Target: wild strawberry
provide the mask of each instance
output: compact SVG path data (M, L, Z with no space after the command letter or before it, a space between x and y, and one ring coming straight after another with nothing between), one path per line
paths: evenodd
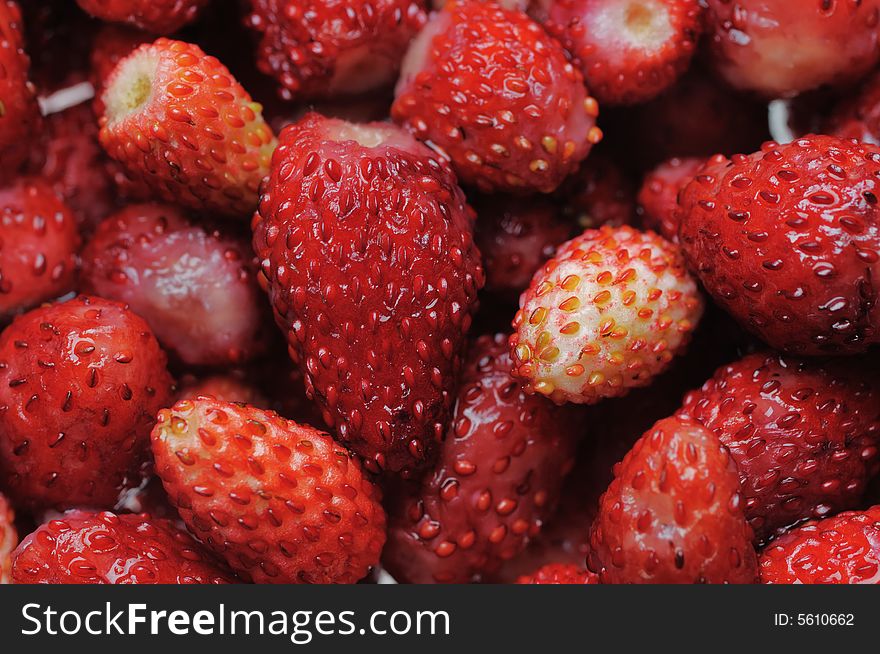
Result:
M583 424L571 407L557 407L542 397L526 395L509 373L511 363L503 335L478 338L469 355L450 428L435 469L427 473L416 490L399 498L390 519L389 541L383 556L384 567L398 580L416 583L460 583L478 580L497 571L501 564L519 554L537 533L557 502L563 480L574 463L574 452Z
M105 24L96 33L93 39L90 54L90 80L95 90L94 104L94 114L100 118L106 112L103 100L104 89L113 72L121 61L130 55L139 47L153 41L153 37L142 31L132 28L114 24Z
M260 389L251 384L245 376L233 373L219 374L197 379L188 380L182 384L182 388L178 396L178 400L189 399L195 399L202 396L212 397L225 402L242 403L265 409L269 407L270 402L264 395Z
M248 215L256 206L260 181L268 171L268 162L277 141L263 119L260 108L218 60L207 55L197 45L161 38L154 43L141 46L120 62L107 81L102 98L106 111L101 120L100 141L111 157L119 161L133 177L141 179L165 200L226 215Z
M678 242L677 198L682 189L694 178L696 174L706 163L706 159L693 157L681 159L676 157L664 162L646 175L638 193L639 213L643 228L654 230L672 242ZM724 158L719 156L719 161Z
M394 85L408 43L426 22L425 0L374 0L351 3L340 0L251 0L247 22L260 36L257 62L261 71L276 78L281 85L281 94L285 99L322 98L344 95L354 95Z
M204 543L224 558L233 569L258 583L353 583L363 578L377 561L385 539L385 516L376 486L365 477L357 461L326 433L288 421L273 413L248 406L202 398L180 401L171 409L163 410L151 437L156 467L170 497L190 530Z
M635 104L652 98L673 84L687 68L694 53L701 30L701 9L699 0L551 0L545 25L550 33L558 38L579 65L588 86L601 104Z
M171 379L165 367L165 357L145 322L122 305L106 300L82 296L67 302L44 306L17 318L0 336L0 482L17 506L27 508L87 506L112 507L121 489L139 484L148 448L148 435L159 408L171 399Z
M569 217L583 229L593 229L606 225L615 227L632 223L635 211L635 191L630 181L619 167L611 159L594 152L581 166L577 172L567 178L556 194L557 199L564 205L563 215Z
M786 145L769 142L753 155L736 155L727 166L718 165L698 175L680 194L681 220L679 236L689 264L718 303L744 325L776 349L803 355L859 353L880 340L880 308L875 281L880 273L880 220L877 206L880 189L880 148L827 136L808 136Z
M108 22L128 24L142 30L156 34L169 34L178 30L195 19L200 11L208 4L209 0L75 0L83 10L95 17Z
M117 515L111 512L92 513L83 511L72 511L58 519L47 522L23 540L14 554L12 577L16 584L217 584L234 583L234 578L213 560L190 535L176 527L171 521L143 515Z
M878 26L880 3L876 0L791 2L784 0L705 0L708 7L707 20L711 50L715 66L722 77L735 87L760 93L768 97L787 97L831 83L840 85L857 79L873 68L880 58L878 43Z
M847 509L855 508L864 493L868 480L880 470L880 377L858 363L849 361L829 362L802 360L767 353L752 355L720 369L702 388L687 395L679 414L698 421L715 434L729 450L739 472L745 501L745 513L759 540L764 540L787 527L808 518L818 518Z
M11 583L12 552L14 551L18 543L18 538L14 520L15 520L14 512L7 499L0 493L0 584L6 584Z
M685 270L683 260L676 247L652 232L643 233L627 226L587 231L560 247L555 257L536 273L529 288L521 297L511 342L515 376L521 379L528 391L542 394L557 402L595 403L604 398L624 395L632 388L647 385L683 349L702 314L703 304L695 283Z
M543 585L569 585L598 584L598 575L572 564L549 564L542 567L531 574L522 576L517 580L516 584Z
M520 12L503 9L493 3L454 1L432 16L427 26L413 42L405 60L391 117L450 160L463 183L477 186L483 191L552 191L575 169L602 135L594 123L599 110L596 102L588 95L579 72L569 63L561 46L536 23Z
M659 421L638 441L615 470L615 478L601 499L598 516L592 527L590 569L598 573L602 583L753 583L757 576L757 558L751 542L752 534L744 515L736 469L727 450L714 435L697 423L673 417Z
M72 290L75 280L80 239L73 215L43 179L19 177L11 186L0 189L0 320Z
M427 462L442 437L462 347L484 276L472 237L472 214L450 171L427 149L397 127L384 124L356 125L311 114L283 131L254 223L254 248L260 259L278 322L287 334L291 356L304 371L307 393L317 401L338 438L370 461L368 466L396 471Z
M152 203L128 206L101 223L83 252L82 288L85 292L126 303L147 321L162 345L188 365L222 366L241 363L263 350L264 296L256 280L257 268L248 244L233 236L192 223L174 206Z
M807 523L775 540L760 554L760 579L763 584L880 584L880 504L865 511L845 512L833 517Z

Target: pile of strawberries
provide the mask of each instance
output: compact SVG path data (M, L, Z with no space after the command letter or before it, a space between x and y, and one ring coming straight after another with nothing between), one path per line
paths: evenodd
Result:
M880 583L880 72L880 0L261 0L0 0L0 580L16 583L346 583L387 579L415 583Z

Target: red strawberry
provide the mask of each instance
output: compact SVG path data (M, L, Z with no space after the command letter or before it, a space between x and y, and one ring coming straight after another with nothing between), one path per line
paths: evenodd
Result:
M234 373L220 374L191 380L184 384L178 396L178 400L193 399L203 396L212 397L221 401L247 404L261 408L269 408L269 401L260 390L248 381L244 375L238 375Z
M564 215L569 216L584 229L594 229L603 225L618 226L631 223L635 212L635 191L630 181L619 167L611 159L594 152L581 166L578 171L569 177L558 191L557 196L564 206Z
M672 242L678 242L678 222L676 214L678 207L677 199L680 192L706 163L706 159L693 157L691 158L673 158L662 163L646 175L638 194L639 212L643 228L654 230ZM725 161L719 154L718 161Z
M384 124L356 125L311 114L283 131L254 223L254 248L262 262L277 320L287 334L290 352L305 374L307 392L322 407L326 423L335 429L338 438L369 460L368 466L396 471L428 461L443 433L463 342L484 276L471 232L472 216L453 175L425 148L400 129Z
M454 1L432 17L427 26L414 41L405 60L391 116L450 160L463 183L475 185L484 191L552 191L584 160L592 145L601 139L601 131L595 127L598 105L587 93L581 76L569 62L561 46L536 23L520 12L503 9L493 3Z
M11 186L0 189L0 320L44 301L58 297L71 290L75 281L77 258L76 254L80 244L76 223L70 211L58 198L46 182L38 178L18 178Z
M530 575L524 575L517 580L516 584L559 585L569 585L592 584L598 583L598 576L588 570L582 569L572 564L547 564Z
M195 19L200 11L208 4L209 0L75 0L83 10L104 21L128 24L145 31L157 34L169 34L178 30Z
M397 76L408 43L426 22L425 0L374 0L353 3L342 0L251 0L247 22L260 36L257 64L262 72L274 76L281 85L281 94L285 99L322 98L363 93L392 85Z
M880 504L865 511L845 512L833 517L807 523L777 539L762 552L760 559L760 581L765 584L880 584Z
M0 493L0 585L4 584L11 583L12 554L18 543L18 537L14 521L15 519L14 513L7 499Z
M207 55L197 45L161 38L154 43L142 46L120 62L107 81L102 98L106 111L101 120L100 141L111 157L119 161L134 178L141 179L164 199L190 207L230 215L245 216L256 207L259 183L268 171L268 162L277 141L263 119L260 108L218 60Z
M689 264L718 303L744 325L776 349L803 355L859 353L880 340L880 306L876 281L880 273L880 220L877 206L880 189L880 148L827 136L808 136L786 145L769 142L753 155L736 155L726 166L716 165L697 176L680 194L681 220L679 236Z
M880 73L874 73L866 79L860 88L855 92L845 96L834 106L825 122L823 133L831 134L845 138L853 138L876 145L880 144Z
M104 115L105 109L102 96L107 82L120 62L131 54L140 46L152 42L154 37L140 30L114 24L105 24L96 33L92 41L92 46L90 54L90 74L91 82L95 90L94 107L94 113L99 117Z
M382 559L386 568L397 580L418 583L462 583L478 580L497 571L501 564L519 554L537 533L557 502L564 478L573 465L575 448L582 428L581 416L570 408L556 407L544 398L526 395L509 373L511 364L504 336L478 338L469 355L450 428L435 469L427 473L416 490L399 498L390 519L389 541Z
M259 583L353 583L364 577L377 562L385 539L385 516L376 486L364 476L359 464L326 433L285 420L276 414L253 407L204 398L180 401L171 409L161 411L152 439L157 471L186 525L199 539L222 556L233 569Z
M780 0L704 0L708 7L707 20L714 63L720 75L735 87L757 92L769 97L791 96L829 83L840 84L857 79L873 68L880 58L878 43L878 16L880 0L856 0L797 2Z
M168 520L142 515L117 515L111 512L91 513L83 511L72 511L59 519L48 521L24 539L14 554L12 577L16 584L217 584L234 583L234 578L211 559L191 536Z
M745 501L745 512L759 540L764 540L788 526L808 518L817 518L855 507L863 495L868 480L880 470L880 377L858 363L807 361L770 354L755 354L722 368L699 390L686 396L680 415L697 420L714 433L730 451L739 472Z
M264 349L263 319L265 298L256 280L257 271L249 245L235 237L191 223L175 206L152 203L129 206L110 217L100 225L82 253L83 264L82 285L84 291L126 303L147 321L163 346L188 365L222 366L241 363Z
M694 280L689 276L677 248L652 232L643 233L627 226L615 228L591 229L560 247L555 257L536 273L528 290L522 295L511 339L515 376L522 380L529 392L537 392L558 402L595 403L604 398L624 395L632 388L648 385L685 346L704 308Z
M29 508L85 506L112 507L121 489L139 484L148 448L148 436L158 410L171 400L171 379L165 367L165 357L145 322L122 305L106 300L82 296L70 301L38 308L16 319L0 336L0 482L16 505Z
M615 478L601 499L598 516L592 527L590 568L598 573L602 583L753 583L757 576L757 558L751 542L752 533L745 519L735 466L726 448L708 431L697 423L669 417L658 422L643 436L615 469Z
M549 32L558 38L575 59L581 70L588 86L601 104L633 104L646 101L673 84L687 68L694 53L701 30L701 8L699 0L551 0L546 25Z

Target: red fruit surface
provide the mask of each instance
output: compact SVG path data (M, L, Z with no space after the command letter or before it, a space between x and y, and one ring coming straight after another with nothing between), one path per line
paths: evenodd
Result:
M14 521L15 516L9 501L0 493L0 585L11 583L12 554L18 544L18 537Z
M263 409L270 409L270 403L261 390L251 383L245 376L232 372L225 374L220 374L189 380L183 384L177 399L194 399L204 395L226 402L248 404Z
M697 423L674 417L659 421L634 446L615 470L615 478L600 501L599 513L593 525L591 539L590 569L597 572L602 583L752 583L757 580L757 558L751 542L752 532L745 519L736 468L727 450L715 436Z
M572 564L547 564L530 575L524 575L517 580L516 584L561 585L598 584L598 576L588 570L580 568Z
M810 522L778 538L762 552L760 559L760 572L761 582L767 584L880 584L880 504L865 511L846 512L830 518Z
M385 516L376 486L365 477L357 460L325 433L253 407L205 398L179 401L172 409L163 410L151 438L158 474L188 528L241 575L258 583L353 583L363 578L377 561L385 539Z
M156 411L170 402L172 381L165 367L165 356L145 322L122 305L102 299L82 296L67 302L44 306L21 315L0 336L0 484L19 508L60 508L78 506L112 507L121 489L139 484L147 457L149 431L154 424Z
M472 214L450 171L425 148L400 129L386 124L356 125L311 114L283 131L253 226L255 251L260 259L277 320L287 336L291 355L304 373L307 393L317 402L338 439L366 458L370 467L396 471L429 461L445 427L464 339L484 276L472 235Z
M449 159L464 184L473 185L484 191L553 192L567 175L573 172L602 134L595 126L598 105L585 89L581 75L568 60L562 46L522 12L503 9L493 3L455 1L431 17L429 23L412 44L405 60L392 111L392 118Z
M574 174L568 177L556 194L564 209L563 214L584 229L593 229L606 225L615 227L632 223L635 211L635 189L620 167L609 158L598 153L593 153Z
M789 526L809 518L819 518L857 506L864 493L868 480L880 470L880 375L861 363L845 360L822 362L764 353L757 353L723 367L700 389L687 395L679 415L697 420L716 435L729 450L739 472L745 503L745 513L760 542Z
M678 197L680 192L694 177L699 170L707 163L704 158L673 158L664 162L647 174L638 193L639 214L643 228L653 230L672 242L678 242Z
M573 56L590 89L601 104L635 104L652 98L673 84L687 68L694 53L701 30L701 9L699 0L552 0L545 25L550 34L555 35Z
M73 288L77 269L77 253L80 243L76 222L71 212L57 197L50 186L43 179L19 177L11 186L0 188L0 320L35 306L41 302L61 296Z
M15 552L12 573L14 583L21 584L216 584L235 583L234 578L214 561L191 536L168 520L142 515L117 515L111 512L91 513L83 511L73 511L58 519L47 522L25 538Z
M209 0L76 0L82 9L95 17L108 22L127 24L154 34L171 34L196 18L199 12L208 4Z
M425 475L419 486L397 500L390 518L389 541L383 555L383 566L399 581L414 583L462 583L480 580L498 570L502 563L520 554L554 509L565 477L573 465L575 448L585 427L583 416L569 408L557 407L543 397L526 395L509 373L511 364L504 335L480 337L473 345L465 368L453 418L436 467Z
M82 289L86 292L125 303L146 320L162 345L187 365L222 366L242 363L257 354L265 347L263 330L265 298L256 280L257 268L248 243L234 236L196 224L174 206L151 203L128 206L102 222L83 251Z
M876 281L880 272L880 222L877 205L880 182L880 148L828 136L808 136L783 146L769 141L757 154L734 156L729 164L705 171L688 184L678 199L682 210L679 235L688 263L720 306L774 348L800 355L855 354L880 341L880 305Z

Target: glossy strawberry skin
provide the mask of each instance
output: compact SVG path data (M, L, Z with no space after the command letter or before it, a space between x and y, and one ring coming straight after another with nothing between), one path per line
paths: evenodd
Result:
M77 269L77 253L80 243L76 222L70 210L57 197L50 186L43 179L19 177L11 186L0 189L0 320L37 305L41 302L63 295L74 287Z
M14 521L15 516L9 501L0 492L0 585L4 584L11 583L12 554L18 543L18 537Z
M767 584L880 584L880 504L863 511L844 512L833 517L807 523L773 541L761 554L760 563L761 582Z
M283 131L254 225L254 248L260 260L278 323L287 335L291 356L305 373L306 391L323 410L325 420L341 441L366 458L371 469L401 470L422 465L431 458L451 408L453 384L483 274L472 235L472 215L452 174L423 147L401 130L384 124L356 125L311 115ZM386 140L372 147L354 140L360 129Z
M19 508L61 508L79 506L112 507L121 489L139 485L147 458L148 436L158 409L171 401L172 381L165 367L165 356L145 322L122 305L102 299L82 296L70 301L38 308L19 317L0 335L0 481L9 496Z
M145 183L161 198L193 209L240 217L247 216L257 205L258 187L267 170L275 138L262 116L260 107L216 58L206 55L197 45L161 38L154 43L141 46L120 62L107 80L102 99L106 111L101 119L100 142L111 157L120 163L132 177Z
M208 4L209 0L76 0L80 7L88 13L100 19L110 22L127 24L150 33L159 34L171 34L196 18L199 12Z
M572 564L547 564L530 575L524 575L517 580L516 584L545 585L567 585L594 584L598 583L598 576L588 570L580 568Z
M875 280L880 273L880 223L877 206L880 166L880 148L827 136L808 136L782 147L770 141L755 155L736 155L727 166L705 171L686 186L679 199L681 210L679 236L688 262L716 301L746 327L777 349L800 355L857 354L880 339L880 308Z
M191 536L168 520L142 515L117 515L111 512L91 513L73 510L59 519L49 521L24 539L14 554L12 577L16 584L216 584L235 583L234 577L215 562Z
M504 335L480 337L473 345L463 375L455 411L436 468L425 475L418 487L399 497L391 513L389 541L382 559L386 568L397 580L413 583L463 583L478 580L494 573L502 563L521 553L556 505L564 478L573 465L574 453L585 418L568 407L557 407L544 398L526 395L509 373L510 363Z
M405 61L392 112L393 119L448 158L464 184L477 186L481 191L552 192L575 169L602 135L595 125L599 105L588 95L579 72L569 63L561 46L538 25L521 12L504 9L492 3L450 1L441 12L433 15L426 28L413 43ZM509 89L503 95L496 90Z
M639 211L642 228L654 230L672 242L677 242L678 238L677 201L679 193L694 177L706 162L703 158L692 157L688 158L673 158L664 162L647 174L638 193Z
M385 516L376 486L365 477L358 462L326 433L288 421L272 412L207 398L179 401L173 408L162 411L151 438L157 471L169 495L190 530L241 575L258 583L353 583L364 577L377 562L385 539Z
M729 453L711 433L697 423L674 417L659 421L643 436L615 469L615 478L600 501L599 512L592 529L589 568L598 573L602 583L754 583L757 578L757 559L752 542L752 532L745 519L736 470Z
M791 525L809 518L819 518L856 507L864 494L867 483L880 469L880 377L858 362L801 360L774 354L758 353L721 368L703 387L687 395L679 414L697 420L716 435L729 450L739 472L745 503L745 513L759 541L764 541Z

